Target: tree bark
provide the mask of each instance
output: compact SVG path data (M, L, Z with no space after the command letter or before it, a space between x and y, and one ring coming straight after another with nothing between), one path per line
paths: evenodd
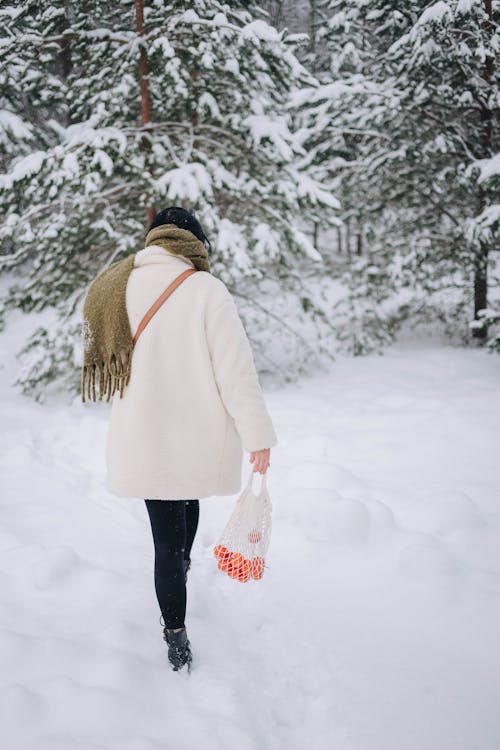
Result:
M477 253L475 260L474 287L474 315L477 320L478 316L478 311L487 307L487 295L488 291L487 274L488 254L487 249L481 248ZM473 335L478 338L485 338L487 334L487 326L480 329L473 329Z
M141 100L141 127L147 127L151 122L152 105L148 77L149 68L147 54L144 44L141 45L138 69L139 84ZM144 0L135 0L136 31L139 36L144 36ZM150 204L146 206L146 227L150 225L155 213L154 207ZM141 141L141 146L147 155L151 149L151 144L149 138L144 135ZM148 168L152 175L151 164ZM146 161L148 160L146 155Z
M347 217L345 221L345 240L346 250L348 257L351 257L351 236L350 217Z
M341 255L343 251L342 244L342 235L341 226L337 227L337 250L339 255Z
M310 40L310 45L309 49L311 56L311 72L316 75L317 65L316 34L317 34L317 13L316 0L310 0L310 22L309 26Z
M361 229L360 229L357 235L356 240L356 251L358 255L363 255L363 233Z
M478 311L487 307L488 287L488 248L482 242L476 252L474 267L474 318L478 320ZM480 114L480 120L482 148L482 158L491 157L493 132L492 127L492 111L486 107L482 107ZM490 86L493 73L493 60L488 56L485 65L483 78ZM489 27L493 34L492 0L483 0L485 12L489 20ZM481 328L473 329L472 334L474 338L485 340L488 334L488 327L485 323ZM486 205L486 197L483 189L480 185L478 201L479 213L483 211Z
M65 2L65 11L59 26L59 30L61 33L61 38L59 42L60 51L59 56L62 72L62 76L66 81L73 70L72 49L72 38L69 34L65 34L71 27L70 19L71 7L71 3ZM65 117L67 127L74 122L71 104L66 111Z
M191 118L190 116L192 131L192 150L196 151L198 147L197 133L199 120L198 108L199 102L199 71L193 68L190 74L191 82ZM194 40L194 45L198 47L198 42Z

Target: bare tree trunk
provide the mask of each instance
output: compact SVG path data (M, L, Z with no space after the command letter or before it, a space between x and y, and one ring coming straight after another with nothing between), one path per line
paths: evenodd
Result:
M364 53L366 48L366 18L363 14L362 25L362 36L361 47L363 55L362 56L362 60L361 71L364 75L365 71L365 57Z
M194 151L198 146L198 142L196 138L196 134L199 121L198 107L199 101L199 70L193 69L190 74L191 82L191 103L192 107L191 114L191 122L193 138L192 145Z
M343 250L342 235L342 231L340 226L338 227L337 228L337 250L339 254L342 254Z
M478 320L478 311L487 307L488 287L488 247L482 242L476 252L474 268L474 317ZM492 156L492 111L484 105L480 113L480 118L482 134L482 157L487 158ZM493 62L492 58L487 58L483 76L485 81L490 85L493 72ZM492 0L483 0L484 8L489 20L489 25L492 35L494 32L492 13ZM487 324L480 328L472 330L473 337L483 340L487 338L488 332ZM478 204L480 214L484 210L486 203L484 191L480 186Z
M72 38L64 32L69 30L71 26L70 20L71 12L71 3L66 2L64 15L61 20L58 29L61 34L61 39L59 43L60 48L59 57L62 69L62 75L65 80L69 77L73 69L72 48ZM70 125L74 122L71 104L66 111L66 125Z
M309 26L310 40L311 66L312 73L315 74L317 69L317 54L316 45L317 23L317 11L316 0L310 0L310 22Z
M284 10L284 4L283 0L276 0L273 2L268 2L264 4L270 16L270 21L271 25L281 30L284 20L283 16Z
M478 311L487 307L488 282L487 277L488 253L486 248L481 248L477 253L474 266L475 270L474 275L474 317L478 320ZM487 327L486 325L479 329L473 329L473 337L484 339L487 335Z
M362 255L363 247L363 236L362 227L360 227L357 236L356 240L357 246L357 255L360 256Z
M151 123L151 114L152 108L150 91L148 77L148 60L146 50L143 44L141 44L138 72L141 101L141 127L145 127ZM142 37L144 33L144 0L135 0L136 32ZM146 226L149 226L154 216L155 212L153 205L146 205ZM151 144L148 137L143 136L141 143L143 150L148 153L151 149ZM152 169L150 165L149 170L152 174Z

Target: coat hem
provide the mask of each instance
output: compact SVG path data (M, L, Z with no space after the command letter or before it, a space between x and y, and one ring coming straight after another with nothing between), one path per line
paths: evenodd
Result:
M106 488L110 493L119 497L128 497L140 499L162 499L169 500L198 499L207 497L235 495L241 490L241 479L236 482L224 484L216 483L209 485L204 481L202 488L197 482L188 482L181 484L157 483L145 484L141 482L136 484L128 479L111 478L107 477L106 482Z

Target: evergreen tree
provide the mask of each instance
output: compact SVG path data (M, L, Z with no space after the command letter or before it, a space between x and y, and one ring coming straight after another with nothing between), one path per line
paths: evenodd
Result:
M57 33L61 20L61 9L56 7L46 8L36 13L38 3L26 2L18 5L1 5L0 10L0 24L4 31L1 41L0 52L2 63L0 70L0 167L3 171L13 158L29 153L37 147L47 146L49 142L46 123L53 112L60 112L64 101L64 93L59 74L53 69L59 67L58 50L37 49L33 44L24 49L19 42L28 25L36 36L44 29L50 34Z
M272 330L293 331L282 319L291 305L306 315L297 267L321 258L304 230L305 221L329 221L337 204L334 198L303 165L303 151L291 129L290 92L314 81L294 55L293 41L267 24L257 3L198 0L191 3L152 0L144 8L141 1L112 4L95 1L76 3L21 3L19 13L12 4L6 9L7 33L23 67L33 60L39 80L49 72L55 94L46 109L35 100L36 116L44 125L36 130L36 150L19 147L8 159L0 183L2 203L1 268L23 274L22 281L10 287L3 312L16 306L28 311L55 308L57 320L49 327L39 327L22 350L26 364L17 382L40 399L45 383L64 380L75 390L79 387L78 353L83 295L89 282L109 263L143 247L146 222L155 209L174 203L195 210L215 247L213 269L240 298L242 312L259 354ZM272 293L273 307L244 305L262 285ZM295 336L303 361L310 355ZM55 23L45 23L51 12Z
M373 326L373 346L377 346L378 330L384 339L406 316L442 319L455 332L459 320L465 341L471 314L477 319L472 332L484 337L488 318L478 312L487 306L487 268L498 245L498 213L493 206L499 201L493 180L477 180L483 164L498 151L498 69L492 64L499 46L498 5L487 0L438 2L411 1L402 5L392 0L371 0L358 4L335 0L328 3L329 19L321 34L329 54L323 59L322 86L299 92L295 102L303 107L303 144L312 160L327 167L342 201L342 219L355 225L359 240L350 252L362 249L369 254L370 263L352 263L348 271L348 285L359 299L358 288L374 289L366 274L382 281L379 291L388 303L379 309L379 326ZM373 320L371 299L366 302L368 321ZM352 295L345 298L352 308ZM391 296L401 304L390 304Z

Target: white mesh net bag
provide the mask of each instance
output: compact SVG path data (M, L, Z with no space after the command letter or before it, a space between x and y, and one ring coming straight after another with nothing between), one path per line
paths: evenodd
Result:
M269 546L271 527L271 514L272 506L266 484L266 474L262 475L261 489L258 495L254 493L252 486L254 472L252 470L246 487L238 498L236 505L223 531L214 548L214 553L218 563L218 568L230 577L243 582L262 579L265 566L265 557Z

